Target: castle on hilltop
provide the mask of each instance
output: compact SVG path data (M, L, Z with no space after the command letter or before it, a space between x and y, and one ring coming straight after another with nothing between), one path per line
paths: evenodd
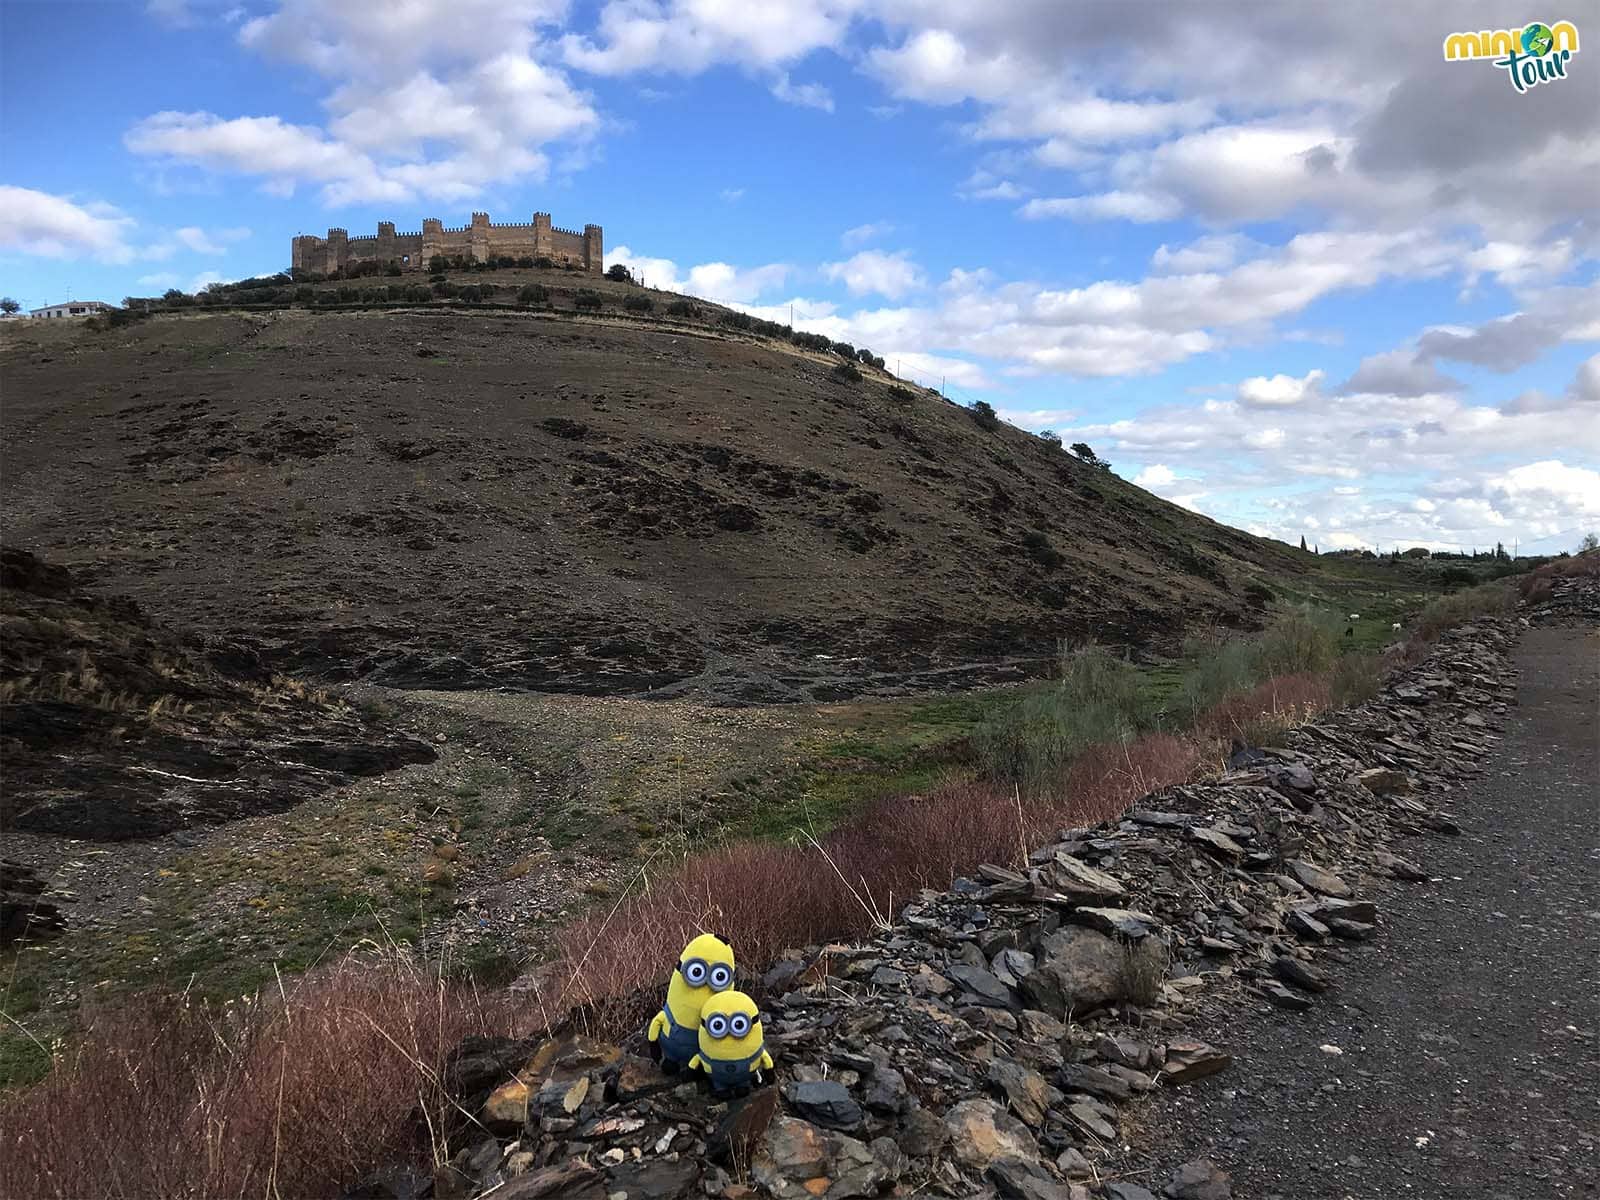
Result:
M549 213L535 213L529 224L492 224L487 213L474 212L469 226L445 228L437 218L425 219L420 233L396 233L394 223L379 222L377 235L350 237L344 228L329 228L326 238L305 234L292 239L292 267L298 270L326 274L360 263L392 263L407 271L427 270L435 256L485 262L500 258L540 258L577 267L597 276L603 273L603 249L602 226L586 224L582 233L553 227Z

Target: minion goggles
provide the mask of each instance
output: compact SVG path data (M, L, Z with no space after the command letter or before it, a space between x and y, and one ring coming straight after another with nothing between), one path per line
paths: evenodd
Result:
M694 958L680 963L677 969L688 985L695 987L708 986L714 993L728 989L733 983L734 973L732 968L726 964L708 964L704 959Z
M705 1020L704 1025L705 1032L713 1039L719 1039L729 1036L741 1038L750 1032L753 1023L759 1019L759 1014L753 1017L742 1014L727 1015L715 1014Z

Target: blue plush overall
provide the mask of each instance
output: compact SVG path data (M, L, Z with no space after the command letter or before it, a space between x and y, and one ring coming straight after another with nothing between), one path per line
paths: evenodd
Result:
M710 1085L713 1092L723 1094L740 1089L747 1090L755 1086L759 1063L767 1051L763 1042L754 1053L744 1058L728 1060L706 1059L702 1055L702 1060L708 1062Z
M685 1067L698 1052L698 1030L681 1025L674 1019L669 1006L663 1006L661 1013L665 1023L665 1031L658 1040L663 1063L669 1062L678 1067Z

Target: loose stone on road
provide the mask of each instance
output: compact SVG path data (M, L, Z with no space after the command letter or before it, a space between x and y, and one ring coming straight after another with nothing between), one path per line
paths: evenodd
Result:
M1201 1084L1164 1093L1142 1117L1159 1179L1183 1162L1209 1157L1227 1168L1238 1196L1386 1200L1406 1196L1524 1200L1600 1196L1600 739L1595 705L1600 678L1600 637L1593 628L1527 629L1515 656L1520 686L1495 763L1452 799L1461 837L1419 839L1414 857L1435 882L1424 885L1395 884L1382 906L1387 927L1382 938L1349 951L1333 989L1303 1015L1263 1007L1191 1032L1234 1053L1236 1068Z

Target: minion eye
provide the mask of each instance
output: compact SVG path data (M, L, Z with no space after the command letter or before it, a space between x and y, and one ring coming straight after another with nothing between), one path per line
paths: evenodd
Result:
M688 963L683 967L682 972L686 981L693 986L700 986L705 983L707 975L707 966L702 962L695 960Z
M735 1015L730 1020L730 1029L734 1036L743 1038L750 1030L751 1024L749 1018L743 1015Z
M733 981L733 972L727 965L719 964L710 969L710 984L713 989L719 991L727 989Z
M706 1025L707 1031L712 1038L719 1039L725 1037L728 1032L728 1022L726 1018L720 1015L714 1015L707 1020Z

